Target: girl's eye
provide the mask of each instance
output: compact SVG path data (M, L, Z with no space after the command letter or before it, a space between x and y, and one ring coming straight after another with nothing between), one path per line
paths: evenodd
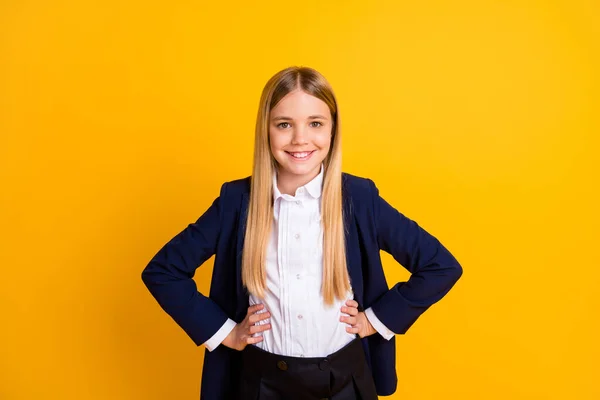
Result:
M278 128L283 129L287 128L291 126L290 123L286 122L282 122L278 124L277 125ZM308 125L315 128L323 126L323 123L322 123L318 121L313 121Z

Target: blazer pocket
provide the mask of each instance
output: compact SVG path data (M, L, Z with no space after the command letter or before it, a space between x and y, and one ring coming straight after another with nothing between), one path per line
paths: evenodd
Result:
M257 400L261 399L261 395L262 377L256 377L244 376L241 381L240 390L239 400Z
M378 398L375 386L372 377L361 372L352 372L352 378L356 393L359 394L359 400L377 400Z

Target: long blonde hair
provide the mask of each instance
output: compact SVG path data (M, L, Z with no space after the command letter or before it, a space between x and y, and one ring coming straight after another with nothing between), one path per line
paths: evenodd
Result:
M321 219L323 231L323 277L322 294L326 304L332 305L335 298L342 300L350 288L349 275L347 270L342 201L341 141L339 112L337 102L330 84L318 71L307 67L290 67L276 73L266 84L262 93L256 122L253 170L242 259L242 281L249 293L263 299L266 288L266 251L273 220L273 174L277 167L277 162L271 152L269 141L269 126L270 112L285 95L298 88L326 103L330 110L333 122L332 130L331 147L324 161L324 175L321 202Z

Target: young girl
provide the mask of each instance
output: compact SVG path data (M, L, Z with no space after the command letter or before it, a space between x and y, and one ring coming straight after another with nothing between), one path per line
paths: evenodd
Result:
M308 67L290 67L277 73L267 82L261 97L256 126L253 173L248 177L224 183L217 198L202 215L167 243L151 260L142 273L144 283L160 305L196 344L206 346L200 398L210 400L239 399L360 399L367 400L394 393L397 384L394 334L404 334L421 314L445 295L462 275L462 268L454 257L437 239L385 201L372 180L342 172L340 117L332 88L320 73ZM390 289L385 281L379 251L387 251L412 274L407 282L398 282ZM215 259L209 297L198 292L193 278L196 268L213 255Z

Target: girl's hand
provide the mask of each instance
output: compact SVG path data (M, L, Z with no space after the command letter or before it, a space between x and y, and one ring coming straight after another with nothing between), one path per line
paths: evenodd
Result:
M351 326L345 328L347 332L357 334L362 338L376 333L377 332L373 327L364 313L358 311L358 303L354 300L349 300L345 302L346 306L341 307L342 312L349 315L340 317L340 322L345 322Z
M235 350L241 351L249 344L254 344L263 340L263 336L252 336L254 333L266 331L272 327L270 323L255 325L256 322L264 320L271 316L269 312L257 312L264 308L264 304L256 304L249 307L247 314L244 320L236 325L226 338L223 340L222 344Z

